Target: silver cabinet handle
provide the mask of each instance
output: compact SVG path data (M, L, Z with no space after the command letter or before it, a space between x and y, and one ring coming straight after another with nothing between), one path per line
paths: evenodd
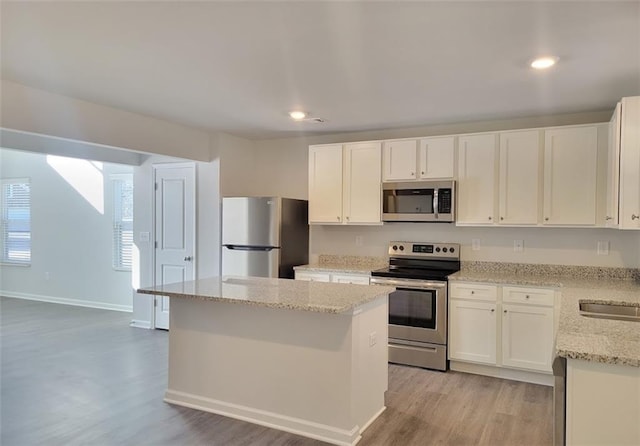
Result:
M495 313L495 309L492 308L490 311L493 313L494 311Z
M490 216L489 215L488 220L492 220L492 217Z
M475 294L475 291L473 290L472 289L471 294Z
M549 221L549 217L545 217L545 221Z
M411 176L415 176L415 172L411 172Z
M528 299L531 297L528 295L526 295L525 298Z
M184 261L192 261L192 256L186 256L185 258L184 256Z
M631 217L632 220L640 219L640 215L638 215L632 214Z
M425 171L421 171L421 175L425 175Z
M503 219L504 221L504 217L500 217L501 222Z
M506 308L504 311L505 315L507 312Z

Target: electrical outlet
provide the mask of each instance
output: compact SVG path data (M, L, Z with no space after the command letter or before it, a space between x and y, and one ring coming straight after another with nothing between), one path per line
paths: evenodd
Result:
M524 248L524 241L522 240L514 240L514 243L513 248L514 252L523 252Z
M139 241L142 242L149 242L150 240L150 232L140 232L139 235Z
M600 255L609 255L609 241L598 241L597 244L597 254Z
M472 239L472 250L475 251L479 251L480 249L480 239Z
M358 246L363 246L363 236L356 236L355 239L355 245Z
M369 346L372 347L377 344L377 332L373 332L369 334Z

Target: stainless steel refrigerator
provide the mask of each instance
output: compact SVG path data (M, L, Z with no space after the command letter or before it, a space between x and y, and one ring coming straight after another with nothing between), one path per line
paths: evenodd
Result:
M307 201L277 197L225 197L222 202L222 274L227 275L284 278L294 278L294 266L308 263L309 234Z

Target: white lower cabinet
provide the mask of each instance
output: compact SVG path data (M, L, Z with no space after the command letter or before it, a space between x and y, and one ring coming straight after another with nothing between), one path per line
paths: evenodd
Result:
M450 304L449 354L451 359L467 360L479 363L496 364L496 303L451 299Z
M352 274L344 273L322 272L300 271L295 271L295 280L308 281L341 283L356 284L369 285L370 280L370 276L366 274Z
M502 303L502 365L505 366L547 372L551 371L553 342L554 320L552 307L540 307L529 305L518 305Z
M449 317L449 359L504 368L550 373L554 346L556 292L552 289L455 282L450 284Z

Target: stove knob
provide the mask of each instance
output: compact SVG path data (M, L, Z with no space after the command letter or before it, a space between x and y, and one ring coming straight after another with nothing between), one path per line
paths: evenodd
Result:
M404 250L404 246L402 245L399 246L400 251L403 251Z
M449 249L450 253L454 253L455 251L456 250L452 247Z
M435 250L436 252L440 252L441 250L441 248L440 247L436 247Z
M398 247L397 245L393 245L392 248L394 251L397 251Z
M445 253L449 250L445 247L443 249L444 254Z

